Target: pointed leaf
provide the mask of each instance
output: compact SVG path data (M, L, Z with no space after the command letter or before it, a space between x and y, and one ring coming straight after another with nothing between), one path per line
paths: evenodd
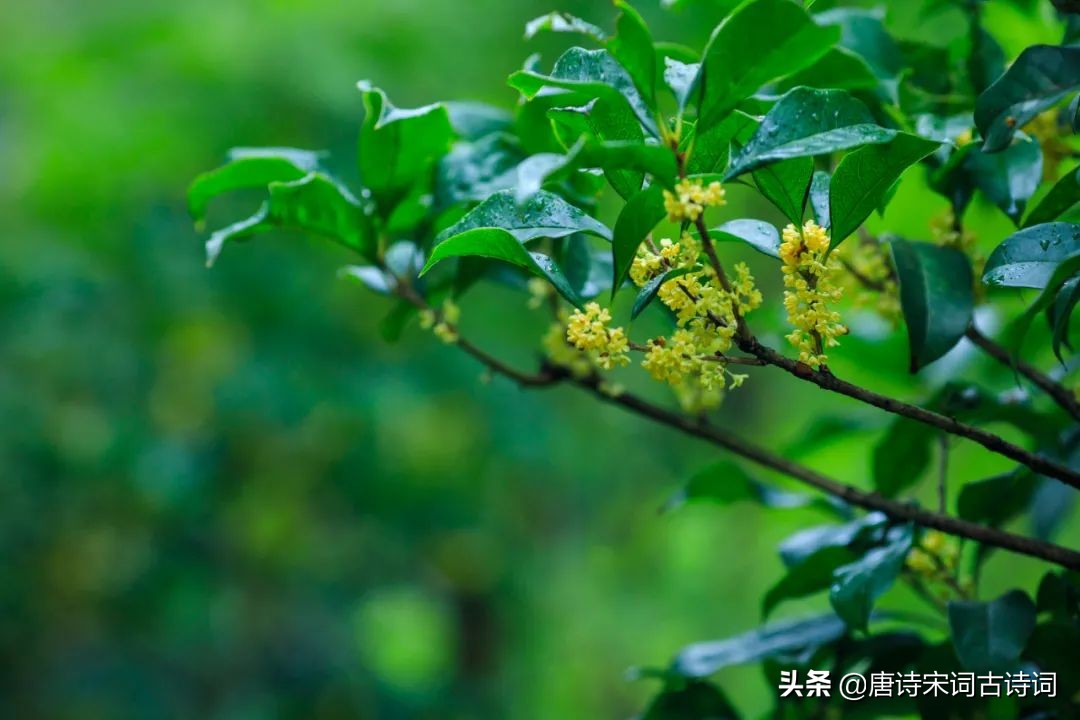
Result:
M779 249L781 242L780 232L771 223L750 219L740 219L730 221L710 230L710 236L714 242L742 242L752 247L759 252L770 257L779 259Z
M1043 155L1038 143L1031 140L1018 140L1000 152L988 153L975 148L967 157L964 168L972 175L973 184L981 190L987 198L1004 212L1017 224L1026 206L1043 178Z
M565 143L569 147L578 143L583 137L594 143L621 142L640 144L644 137L640 125L627 104L620 96L594 99L584 106L553 108L548 114L562 136L566 136ZM605 175L612 186L622 197L628 199L641 189L644 177L643 172L604 167Z
M831 176L825 171L816 171L813 176L809 193L809 200L816 223L820 226L826 228L830 227L829 189L831 180Z
M608 47L612 55L626 69L640 94L650 108L655 107L656 77L658 61L651 32L641 16L630 4L622 0L616 0L616 6L622 11L616 23L617 35L609 41Z
M948 619L954 648L958 659L965 668L974 671L1010 670L1016 667L1034 629L1036 621L1036 607L1027 594L1019 590L1013 590L990 602L951 602L948 607Z
M844 157L833 174L830 186L831 249L835 249L849 236L879 207L890 189L906 169L931 153L938 147L939 143L901 132L892 142L881 145L870 145L851 152Z
M925 243L915 243L897 239L889 243L899 282L902 308L908 332L911 355L910 368L913 373L949 352L963 337L972 320L974 308L973 277L970 262L965 254L956 249Z
M898 132L878 126L866 106L843 90L823 90L799 87L787 92L766 115L754 135L738 154L726 176L728 180L768 163L795 157L813 157L864 145L890 142Z
M889 531L886 545L869 550L860 560L836 569L834 576L834 581L830 589L830 603L837 614L852 628L865 630L875 603L893 584L902 569L907 555L911 548L913 531L911 526L895 527Z
M687 274L690 270L686 268L672 268L657 276L641 287L635 299L631 313L631 319L636 319L655 298L661 286L670 281Z
M595 25L573 15L562 12L552 12L529 21L526 25L525 39L530 40L543 32L580 34L602 43L607 40L606 33Z
M518 204L512 192L506 191L494 194L471 211L457 223L442 232L435 241L437 246L448 238L476 228L499 228L509 231L521 244L537 238L560 238L580 232L590 233L610 240L612 235L608 228L559 196L546 191L539 191L523 205Z
M1025 228L1040 224L1054 221L1071 208L1080 202L1080 167L1071 170L1061 177L1049 191L1028 214L1023 223Z
M982 282L990 286L1019 287L1039 289L1044 288L1060 263L1080 250L1080 225L1062 222L1054 222L1029 227L1013 234L1004 240L991 254L986 263Z
M288 182L299 180L319 167L319 153L289 148L238 148L230 151L226 165L199 175L188 189L189 212L197 224L203 222L208 204L213 197L233 190L253 188L265 188L272 182Z
M813 158L805 157L784 161L763 167L753 173L753 178L760 192L791 222L796 225L801 225L814 169Z
M837 28L823 28L815 23L805 9L788 0L757 0L743 4L715 29L707 47L697 82L699 99L699 123L706 128L728 115L741 101L755 93L762 85L810 66L826 53L841 35Z
M983 151L998 152L1008 147L1014 133L1043 110L1055 104L1080 85L1080 47L1063 47L1044 45L1035 45L1025 49L1004 74L978 97L975 109L975 122L984 139Z
M530 253L512 233L500 228L483 227L468 230L448 238L436 245L422 271L421 276L444 259L455 257L480 257L503 261L521 268L537 276L548 280L561 295L574 305L580 307L582 302L562 271L552 259L540 253Z

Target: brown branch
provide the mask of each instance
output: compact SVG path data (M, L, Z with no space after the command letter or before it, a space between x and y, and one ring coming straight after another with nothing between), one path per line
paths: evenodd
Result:
M1074 418L1080 421L1080 403L1069 390L1030 364L1014 356L1006 349L979 331L973 324L967 329L966 336L970 341L995 360L1004 365L1012 367L1045 393Z
M1040 474L1055 478L1075 488L1080 489L1080 473L1040 455L1008 442L999 436L933 411L879 394L839 378L827 371L815 370L804 364L791 359L762 344L754 338L739 342L740 349L786 371L797 378L814 384L823 389L847 396L899 416L908 418L973 441L991 451L1009 458L1034 470Z

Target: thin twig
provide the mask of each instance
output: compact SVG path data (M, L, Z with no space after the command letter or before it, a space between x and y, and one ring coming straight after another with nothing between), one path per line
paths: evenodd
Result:
M947 512L947 487L950 443L948 434L942 432L939 436L939 454L938 477L937 491L938 497L938 508L939 512L943 513Z
M972 325L968 329L965 335L972 343L1001 364L1014 368L1021 375L1025 377L1052 399L1075 419L1080 420L1080 404L1072 392L1033 366L1013 355L1005 348L995 342Z

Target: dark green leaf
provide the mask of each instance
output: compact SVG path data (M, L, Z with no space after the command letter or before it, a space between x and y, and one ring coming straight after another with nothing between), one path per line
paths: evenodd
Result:
M829 548L847 548L857 543L865 543L875 537L888 523L887 517L880 513L870 513L860 519L841 525L825 525L808 528L800 531L784 540L779 547L779 553L785 565L790 568L800 565L822 549Z
M1030 211L1023 223L1024 227L1029 227L1054 221L1071 208L1080 202L1080 167L1071 170L1062 176L1051 189Z
M889 142L895 138L897 132L878 126L864 104L843 90L826 90L798 87L786 93L766 115L754 135L738 154L726 176L729 180L768 163L796 157L813 157L864 145Z
M997 206L1018 224L1028 201L1037 189L1043 174L1043 155L1038 143L1030 140L1018 140L1001 152L987 153L976 148L968 154L964 168L971 174L974 184Z
M661 286L667 282L687 274L690 270L686 268L672 268L654 278L641 287L635 299L631 313L631 319L636 319L644 310L653 301Z
M787 600L802 598L828 589L832 585L834 572L839 568L855 561L858 557L845 546L827 546L819 549L799 564L790 569L781 579L767 591L762 603L762 617L767 618L778 605Z
M1056 296L1054 302L1047 307L1046 313L1052 332L1052 348L1057 358L1064 363L1062 351L1063 346L1071 351L1073 348L1069 334L1072 314L1080 300L1080 278L1075 278L1066 282Z
M583 137L596 142L627 142L640 145L644 137L640 126L626 102L619 97L606 97L592 100L587 105L579 107L565 107L553 109L548 113L557 128L565 138L564 142L568 147L576 144ZM644 177L642 172L605 168L605 174L614 189L623 197L628 199L640 190Z
M844 157L833 174L830 186L831 249L835 249L863 223L881 204L884 197L906 169L931 153L938 147L939 143L901 132L892 142L881 145L870 145L851 152Z
M275 228L299 231L334 241L370 259L375 255L376 239L371 220L358 201L336 182L321 173L312 173L297 181L270 183L269 198L260 210L252 217L214 233L206 243L207 264L211 266L220 253L225 242L245 238L256 233Z
M948 619L954 648L958 659L965 668L974 671L1010 670L1015 667L1034 629L1036 621L1036 608L1026 593L1015 589L991 602L950 602L948 609Z
M727 166L732 140L758 122L754 118L737 110L722 121L711 126L702 133L698 134L698 126L693 126L693 133L686 133L688 142L694 148L687 160L687 174L692 175L718 173L722 173Z
M530 40L544 32L581 34L603 44L607 39L606 33L597 26L570 14L563 12L552 12L533 19L526 24L525 39Z
M620 213L615 225L613 237L613 294L619 289L627 276L639 246L653 229L666 215L662 190L658 185L652 185L630 198Z
M1036 487L1035 479L1030 472L1013 471L1008 473L964 485L957 500L957 512L960 517L970 521L997 527L1025 512Z
M925 243L914 243L898 239L889 243L899 283L902 309L908 330L910 349L910 369L913 373L948 353L963 337L971 322L974 310L973 278L970 262L965 254L956 249Z
M494 193L514 188L516 180L516 168L525 159L523 153L510 136L499 133L484 136L473 142L457 142L450 152L439 161L436 174L435 194L438 207L444 208L457 203L482 201Z
M398 109L391 104L384 92L362 81L358 86L362 93L366 114L359 141L359 165L362 181L383 205L406 189L430 169L450 148L454 133L446 106L442 104L435 104L416 109ZM389 213L393 206L379 207L385 213Z
M640 94L650 108L655 107L656 79L658 61L651 33L639 13L630 5L622 0L617 0L616 7L622 11L616 23L617 36L609 41L608 47L612 55L626 69Z
M869 90L879 86L879 79L863 58L845 48L834 47L812 66L790 76L777 85L777 89L782 91L801 86L820 88L832 88L846 90Z
M436 240L437 245L451 237L476 228L500 228L509 232L522 244L537 238L558 238L581 232L593 234L611 240L612 234L608 228L559 196L546 191L538 192L524 204L519 205L512 192L504 191L491 196L455 224L441 233Z
M771 223L750 219L740 219L730 221L710 230L710 237L716 242L734 241L746 243L761 253L778 259L781 240L779 231Z
M982 280L986 285L1007 287L1044 288L1062 261L1080 251L1080 225L1062 222L1055 222L1033 226L1010 235L993 251L987 261Z
M893 421L883 438L875 447L873 455L873 476L875 489L886 497L895 497L918 481L930 462L933 443L937 435L936 431L921 423L904 418L900 418Z
M192 183L188 191L189 211L197 225L204 221L207 206L213 197L233 190L253 188L265 188L272 182L288 182L299 180L319 167L319 153L289 148L238 148L229 152L227 164L198 176Z
M761 168L753 173L753 178L760 192L791 222L796 225L801 225L814 169L813 158L803 157L780 162Z
M833 613L801 620L788 620L769 624L740 635L725 640L694 644L683 649L674 661L673 671L687 677L705 677L723 668L735 665L758 662L767 658L785 657L823 646L834 642L845 635L847 626L837 617Z
M977 94L981 94L1005 72L1005 56L1000 44L978 23L979 13L972 13L972 18L970 35L971 41L971 51L967 61L967 71L974 90Z
M1070 91L1080 86L1080 47L1063 47L1044 45L1035 45L1025 49L1004 74L978 97L975 109L975 121L984 139L984 152L996 152L1007 148L1015 131L1045 109L1057 103Z
M813 176L809 192L809 199L816 223L822 227L828 228L830 224L829 203L829 188L832 177L825 171L816 171Z
M721 691L711 684L700 681L691 681L678 686L666 689L654 699L641 720L729 720L739 716Z
M719 461L697 471L682 489L673 495L665 505L665 510L671 510L689 502L705 501L726 505L742 501L752 501L771 508L792 508L805 507L815 502L810 496L778 490L757 480L738 464L730 461Z
M838 25L841 30L839 46L854 53L864 60L874 73L886 86L889 98L895 100L896 82L903 69L904 61L900 48L886 30L883 21L884 9L836 8L816 15L814 20L823 25Z
M480 257L502 261L517 266L537 276L548 280L563 297L576 306L581 306L582 302L557 264L550 258L542 254L529 252L515 236L506 230L493 227L479 227L451 236L435 246L421 273L422 276L440 261L454 257Z
M789 0L757 0L743 4L716 28L705 51L703 63L697 81L699 93L699 123L706 128L728 115L739 103L756 92L764 84L811 66L828 51L840 35L839 29L819 27L804 9Z
M618 141L585 145L579 154L578 159L583 166L607 169L626 170L636 173L646 173L665 187L670 188L674 186L678 171L674 153L667 147L637 142L627 142Z
M575 47L566 51L556 62L551 74L546 76L529 69L516 72L509 77L509 84L528 98L534 97L545 87L561 88L573 91L591 98L601 98L610 103L617 103L619 97L627 103L640 123L653 134L658 132L649 107L636 88L630 75L607 50L591 50Z
M895 527L889 531L885 545L871 549L861 559L837 569L834 575L834 581L830 589L830 602L834 610L850 627L865 630L875 603L894 583L904 565L906 557L912 546L912 526Z

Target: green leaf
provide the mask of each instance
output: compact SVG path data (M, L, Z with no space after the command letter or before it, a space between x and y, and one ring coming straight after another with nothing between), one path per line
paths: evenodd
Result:
M736 157L725 178L729 180L771 162L798 157L813 157L864 145L890 142L898 132L878 126L866 106L843 90L823 90L799 87L787 92L766 115L758 129Z
M789 0L757 0L744 3L715 29L706 49L696 84L700 93L699 108L699 123L707 128L730 113L739 103L756 92L764 84L811 66L834 45L840 34L838 28L820 28L803 8Z
M298 180L319 168L319 153L289 148L238 148L230 151L225 165L200 175L193 181L188 191L189 212L198 225L204 221L207 207L211 199L221 194L239 189L264 188L273 182L289 182Z
M815 221L819 226L826 228L830 226L830 209L829 192L831 177L826 171L816 171L812 179L809 192L809 199Z
M1046 315L1052 331L1052 348L1057 358L1063 363L1062 345L1071 351L1073 349L1069 335L1071 317L1077 305L1080 301L1080 278L1073 278L1064 284L1052 304L1047 307Z
M373 192L380 204L380 210L387 215L392 209L392 201L431 169L439 158L449 151L454 133L446 106L442 104L435 104L416 109L398 109L391 104L385 93L366 82L361 82L357 84L363 96L366 115L360 134L359 149L359 166L362 182Z
M206 243L207 265L213 265L227 241L242 239L273 228L294 230L328 239L357 252L368 259L374 258L376 250L376 238L371 219L357 200L335 181L320 173L312 173L297 181L270 183L269 198L259 211L251 217L214 233Z
M692 149L687 159L687 174L692 175L721 173L726 169L732 140L757 123L756 119L744 113L736 111L719 123L713 125L701 133L697 133L699 126L693 126L692 132L686 132L686 142Z
M505 229L490 227L479 227L448 238L435 246L421 273L425 274L440 261L454 257L480 257L502 261L517 266L537 276L548 280L561 295L574 305L580 307L582 302L562 271L552 259L542 254L527 251L517 237Z
M745 243L764 255L779 259L779 249L781 242L780 234L776 227L767 222L750 219L740 219L730 221L710 230L710 236L714 242L740 242Z
M638 91L631 76L607 50L587 50L576 46L567 50L556 62L550 75L544 75L529 69L518 71L510 76L508 83L528 98L534 97L546 86L574 91L590 98L601 98L610 103L618 103L620 99L628 105L643 127L655 136L658 132L649 107Z
M580 34L602 43L607 41L606 33L597 26L570 14L563 12L552 12L533 19L526 24L525 39L530 40L543 32Z
M595 142L627 142L640 145L644 137L640 125L622 97L593 99L586 106L554 108L548 113L557 130L568 136L565 141L567 147L574 145L583 137ZM622 170L613 167L604 169L606 177L616 191L624 198L628 199L641 190L644 177L642 172Z
M886 545L868 551L861 559L837 569L834 575L834 581L830 589L830 602L834 610L850 627L865 630L875 603L893 584L900 573L912 544L912 526L894 527L888 532Z
M1036 625L1036 607L1027 594L1019 590L1013 590L990 602L951 602L948 607L948 621L957 658L966 669L978 672L1011 670L1015 668Z
M614 228L613 239L613 277L612 294L618 291L628 274L639 246L653 229L666 215L662 190L658 185L652 185L630 198L620 213Z
M763 167L752 174L759 191L795 226L801 225L814 169L814 162L812 158L806 157L788 160Z
M957 512L960 517L967 520L996 527L1000 526L1025 512L1036 487L1035 479L1030 472L1014 471L983 480L965 484L961 490L957 502Z
M470 142L457 142L450 152L439 161L436 173L435 194L438 207L445 208L458 203L482 201L494 193L515 187L517 167L525 159L521 150L509 135L494 133Z
M615 141L584 145L578 156L581 166L630 171L637 174L646 173L666 188L673 188L678 172L675 155L669 148L659 145L636 142Z
M1043 155L1038 143L1032 140L1018 141L1000 152L989 153L975 149L968 154L964 168L971 174L973 182L990 200L1018 224L1028 201L1036 190L1043 176Z
M991 286L1032 288L1039 289L1045 288L1060 263L1080 250L1080 225L1062 222L1053 222L1029 227L1011 235L998 245L987 260L982 281Z
M1071 208L1080 202L1080 167L1071 170L1061 177L1050 190L1031 210L1023 222L1024 228L1054 221Z
M777 90L784 91L801 86L820 88L830 88L846 90L869 90L878 87L880 81L863 58L845 48L833 47L813 65L786 78L777 85Z
M676 99L680 113L684 110L693 91L695 80L700 68L700 63L685 63L671 57L665 57L664 81Z
M656 77L658 62L652 36L646 24L638 12L630 5L622 0L616 0L616 7L622 11L616 23L617 36L609 41L608 47L613 57L626 69L640 94L650 108L655 107L656 85Z
M474 141L491 134L510 131L513 120L512 115L504 109L478 102L463 101L445 103L451 125L457 135L464 140Z
M805 653L834 642L846 634L846 626L838 617L830 613L806 619L775 622L725 640L694 644L682 650L673 663L673 671L686 677L706 677L725 667L758 662L767 658L788 657L792 655Z
M537 238L560 238L580 232L590 233L610 240L613 234L607 227L557 195L546 191L538 192L524 204L519 205L512 192L504 191L491 196L471 211L457 223L443 231L436 239L436 246L451 237L476 228L500 228L507 231L523 244Z
M1042 292L1031 306L1015 323L1015 329L1017 348L1018 353L1022 345L1023 341L1030 326L1036 316L1048 308L1055 300L1064 285L1080 273L1080 250L1060 262L1053 272Z
M738 717L738 713L720 690L713 685L702 681L690 681L666 689L654 699L641 720L721 720Z
M883 438L875 447L873 455L873 477L875 489L886 497L895 497L918 481L930 462L933 443L937 436L936 431L921 423L903 418L899 418L892 423Z
M661 286L667 282L687 274L690 270L686 268L672 268L652 279L639 290L634 302L631 313L631 319L636 319L655 298Z
M1080 86L1080 47L1066 47L1035 45L1025 49L1004 74L978 97L975 108L975 122L984 139L983 151L996 152L1008 147L1015 131L1021 127L1043 110L1057 103L1070 91Z
M835 571L839 568L849 564L858 558L848 547L838 546L828 546L819 549L798 565L791 569L775 584L766 593L762 602L762 617L766 618L784 601L806 597L828 589L832 584Z
M883 85L886 97L896 103L898 79L904 67L903 55L895 40L889 35L883 23L884 13L883 8L866 9L858 8L837 8L815 15L815 21L824 26L838 26L841 30L839 46L855 54L863 60Z
M873 541L888 524L888 519L884 514L874 512L853 521L840 525L824 525L803 529L784 540L779 547L779 553L786 567L790 568L797 567L825 548L848 548L858 544L872 545L877 543Z
M890 243L894 266L897 272L903 313L908 330L910 349L910 370L914 373L949 352L963 337L973 318L974 306L973 279L970 261L961 251L928 243L914 243L897 239Z
M739 464L729 461L717 461L694 473L685 486L672 496L665 505L665 510L671 510L690 502L705 501L725 505L746 501L756 502L765 507L781 509L805 507L814 503L814 499L808 495L781 491L756 479Z
M870 145L849 153L841 161L833 174L830 186L830 215L832 226L831 249L835 249L863 223L881 204L883 199L905 170L931 153L938 147L939 143L901 132L892 142L881 145Z

